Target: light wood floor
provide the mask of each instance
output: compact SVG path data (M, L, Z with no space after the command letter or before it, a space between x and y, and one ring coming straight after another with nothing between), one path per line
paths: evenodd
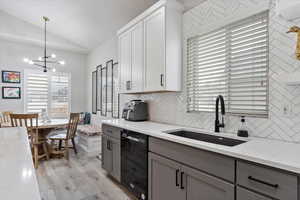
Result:
M133 198L128 194L115 182L111 178L107 177L105 171L102 170L100 161L96 158L89 158L82 154L75 155L71 152L71 157L69 162L64 159L53 159L49 161L43 161L40 165L37 171L37 176L39 184L42 200L132 200Z

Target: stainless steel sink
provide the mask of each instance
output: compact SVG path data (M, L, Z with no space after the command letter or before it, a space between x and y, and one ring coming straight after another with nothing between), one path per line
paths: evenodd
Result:
M221 145L228 146L232 147L246 142L246 141L229 138L220 136L207 134L194 132L182 130L179 131L169 132L166 133L173 135L186 138L197 140L205 142L217 144Z

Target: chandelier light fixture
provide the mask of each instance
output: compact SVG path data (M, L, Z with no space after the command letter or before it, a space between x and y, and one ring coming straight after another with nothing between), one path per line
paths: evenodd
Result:
M65 65L65 61L61 60L60 61L56 60L55 61L56 55L54 54L48 55L47 52L47 22L49 22L50 21L48 17L43 16L44 24L44 53L43 57L40 57L36 60L32 60L28 58L24 58L24 62L29 64L37 66L43 69L44 72L46 72L51 69L54 73L57 70L55 69L57 68L48 66L48 64L54 65L56 64L61 65Z

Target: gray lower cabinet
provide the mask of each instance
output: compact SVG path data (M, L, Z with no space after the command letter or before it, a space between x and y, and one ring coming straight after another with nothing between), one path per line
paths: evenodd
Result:
M149 196L149 200L181 200L185 199L185 191L180 188L179 178L180 169L180 165L178 163L162 157L151 153L150 152L148 156L149 162L148 161L149 168L148 166L149 174L148 172L149 190L148 189Z
M102 137L102 168L106 170L108 174L109 174L116 179L116 180L121 181L121 150L120 140L114 138L103 134Z
M112 138L111 137L112 147L112 155L113 159L112 171L111 175L117 180L120 182L121 180L121 145L120 140L119 140Z
M239 187L237 187L237 200L275 200L275 199L263 196L259 194L255 193L243 188Z
M230 183L224 181L220 179L199 171L183 165L181 168L181 170L183 174L182 178L184 183L182 187L186 190L186 199L189 200L234 200L234 185Z
M111 173L113 168L113 153L111 148L109 147L111 146L109 138L105 135L102 135L102 164L102 168L108 172L106 173Z
M234 185L204 173L158 155L149 152L149 200L164 200L168 199L177 200L232 200L234 199Z

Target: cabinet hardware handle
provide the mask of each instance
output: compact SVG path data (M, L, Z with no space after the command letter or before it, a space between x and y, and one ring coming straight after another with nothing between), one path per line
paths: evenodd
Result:
M179 170L177 168L176 173L176 184L175 182L176 187L179 187L178 178Z
M131 89L131 81L126 81L126 89L129 90Z
M164 75L162 73L160 76L160 80L161 84L160 82L161 86L164 86L163 79Z
M183 178L184 172L181 172L181 178L180 176L181 180L181 185L180 183L181 186L180 187L181 189L185 189L183 185Z
M110 150L110 142L111 141L107 140L107 150Z
M110 144L112 144L110 140L108 140L107 143L107 148L110 152L112 149L112 145Z
M252 181L253 181L266 185L274 188L278 188L280 186L278 184L274 184L266 182L262 180L255 178L251 176L248 176L248 179Z

